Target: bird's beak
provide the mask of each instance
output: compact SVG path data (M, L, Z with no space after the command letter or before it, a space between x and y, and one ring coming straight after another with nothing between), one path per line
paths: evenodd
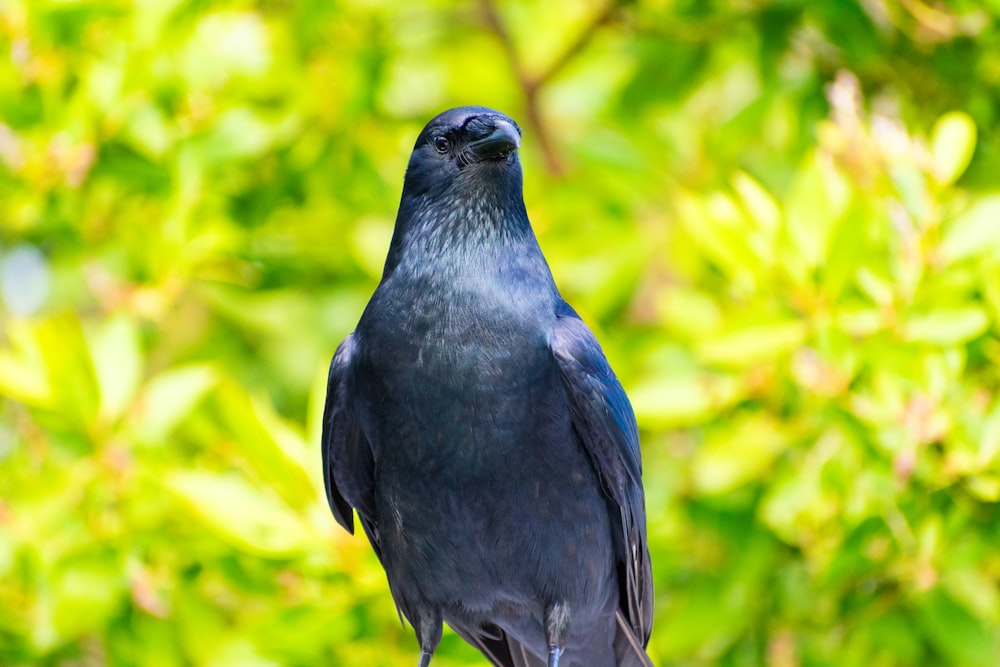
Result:
M470 142L468 147L478 160L505 158L515 151L520 148L520 134L517 128L509 122L501 119L496 119L492 121L493 130L483 138Z

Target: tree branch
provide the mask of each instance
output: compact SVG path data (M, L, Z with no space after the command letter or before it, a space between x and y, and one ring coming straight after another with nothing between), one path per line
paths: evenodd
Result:
M606 7L594 17L571 44L540 74L533 76L527 71L511 36L497 10L494 0L480 0L479 4L485 25L498 39L524 96L525 104L526 124L536 136L547 168L552 173L558 175L564 172L562 160L544 121L539 99L541 89L557 76L568 64L584 50L599 29L610 22L620 5L618 0L610 0Z

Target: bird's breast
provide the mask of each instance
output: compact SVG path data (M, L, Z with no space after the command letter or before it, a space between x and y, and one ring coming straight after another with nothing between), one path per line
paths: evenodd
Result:
M427 279L377 293L359 326L368 362L374 374L466 390L509 388L510 383L518 384L550 363L547 338L554 322L554 292L548 285L502 280L487 276L474 280Z
M543 290L532 290L522 285L489 287L478 285L447 287L424 285L419 289L392 290L376 295L358 328L361 353L354 373L354 392L371 431L370 437L389 459L397 457L402 465L425 465L430 468L449 459L466 460L468 466L486 465L515 445L538 437L539 423L549 419L542 406L559 387L556 369L546 341L555 316L549 295Z

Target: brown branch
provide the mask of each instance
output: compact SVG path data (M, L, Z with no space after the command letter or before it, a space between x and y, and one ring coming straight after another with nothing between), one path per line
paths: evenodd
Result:
M605 8L595 16L570 45L540 74L533 76L528 73L518 52L513 39L499 15L493 0L480 0L480 7L485 25L497 37L524 96L525 104L526 124L536 136L548 171L556 175L563 174L564 168L560 155L547 128L541 111L540 90L553 79L576 57L584 50L599 29L610 21L619 6L619 1L611 0Z
M582 52L593 38L599 29L610 23L620 6L620 1L611 0L604 9L593 17L590 22L579 34L576 40L565 49L550 65L547 69L532 81L537 88L547 83L566 67L570 62Z
M522 89L529 85L529 81L513 40L501 18L492 0L480 0L480 7L485 25L498 39L516 78Z

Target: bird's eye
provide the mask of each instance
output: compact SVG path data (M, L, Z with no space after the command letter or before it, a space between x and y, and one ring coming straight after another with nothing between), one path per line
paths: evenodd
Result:
M450 146L449 140L445 137L440 135L435 137L433 141L435 149L440 153L446 153Z

